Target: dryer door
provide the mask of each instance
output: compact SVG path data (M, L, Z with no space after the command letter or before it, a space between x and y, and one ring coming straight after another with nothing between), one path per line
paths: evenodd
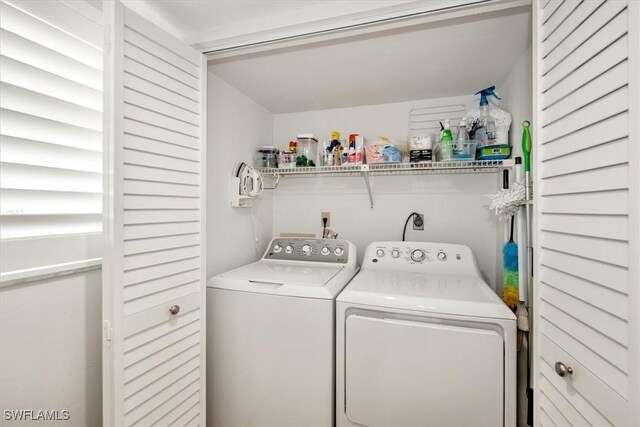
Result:
M504 357L502 336L497 331L425 322L374 318L352 315L346 320L346 414L351 422L369 426L393 425L412 426L504 426L503 386L504 382Z

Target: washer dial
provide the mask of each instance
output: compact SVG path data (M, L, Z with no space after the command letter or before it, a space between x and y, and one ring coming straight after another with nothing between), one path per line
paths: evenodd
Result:
M312 254L313 250L312 246L307 244L303 245L301 250L303 255L308 256L309 256Z
M330 249L327 247L323 247L321 250L321 254L326 256L327 255L330 253Z
M420 262L424 261L425 257L425 254L423 250L419 249L416 249L412 251L410 255L411 259L415 262Z
M273 248L273 252L276 253L280 253L282 250L282 246L278 245L280 244L275 244Z
M285 253L290 254L293 252L293 246L289 245L288 244L285 248Z
M376 252L376 255L381 258L382 257L384 257L385 253L386 252L382 249L378 249Z
M344 250L342 248L338 247L334 250L334 254L337 256L340 256L344 254Z
M447 259L447 256L445 252L439 251L437 254L437 256L438 260L443 261Z

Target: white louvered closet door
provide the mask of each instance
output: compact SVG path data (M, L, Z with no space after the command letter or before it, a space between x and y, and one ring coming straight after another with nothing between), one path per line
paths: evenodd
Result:
M536 41L535 90L537 118L536 201L536 228L535 349L535 424L543 426L636 426L640 425L640 293L639 272L640 156L639 111L640 89L640 5L638 1L548 0L535 3ZM562 375L562 366L559 362L572 369L572 374Z
M107 33L105 64L105 180L107 191L105 198L107 243L105 248L103 309L104 315L104 420L106 426L188 426L205 425L205 349L204 187L206 76L206 62L203 55L174 38L117 2L104 2Z

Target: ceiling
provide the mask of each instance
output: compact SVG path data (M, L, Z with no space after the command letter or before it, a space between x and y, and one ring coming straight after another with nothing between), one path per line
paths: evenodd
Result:
M307 23L319 20L397 6L406 3L415 3L417 0L330 0L168 0L122 0L128 7L189 44L196 45L203 42L231 38L249 33L257 33L287 26Z
M530 7L515 8L418 25L410 27L257 53L210 61L209 70L274 113L294 112L471 94L482 88L493 84L500 85L531 44L531 24Z

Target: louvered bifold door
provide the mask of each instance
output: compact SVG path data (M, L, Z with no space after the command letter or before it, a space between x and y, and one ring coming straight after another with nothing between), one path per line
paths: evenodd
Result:
M204 336L205 304L204 237L204 117L206 69L204 56L127 9L119 2L104 2L107 19L105 106L106 245L104 271L104 419L107 426L204 425L205 415Z
M608 426L639 426L640 381L639 262L639 133L639 44L640 6L637 1L547 0L535 3L535 90L537 122L536 199L536 259L538 263L535 278L536 346L536 425Z

